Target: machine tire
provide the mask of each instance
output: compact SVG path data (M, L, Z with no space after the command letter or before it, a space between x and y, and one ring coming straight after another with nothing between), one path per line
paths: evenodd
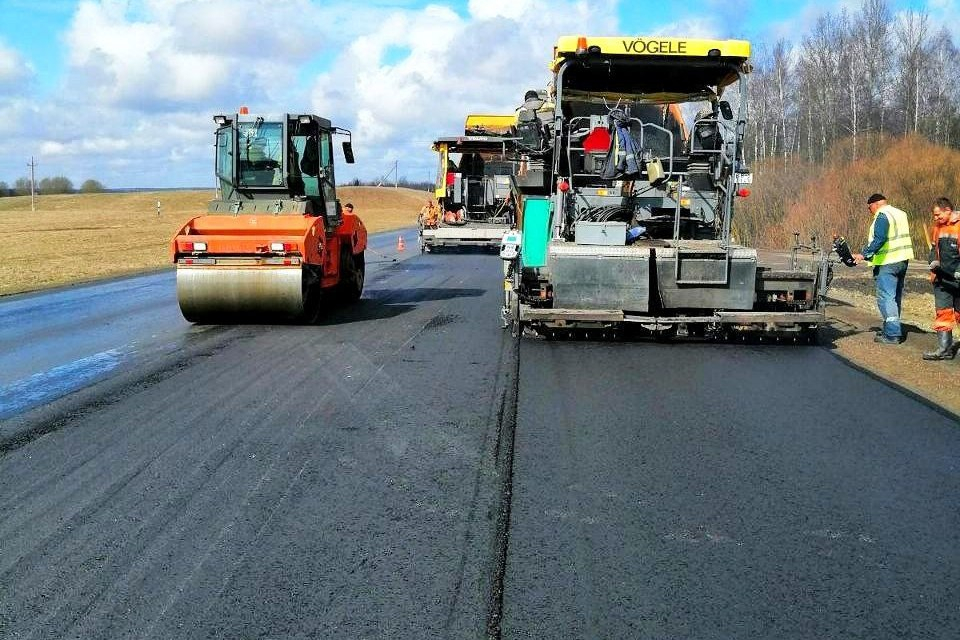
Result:
M303 310L300 316L296 321L302 324L315 324L318 320L320 316L324 294L319 285L312 285L304 289L304 301Z
M346 250L341 255L341 279L337 287L338 298L344 303L351 303L360 299L363 290L365 278L365 260L364 253L353 254Z

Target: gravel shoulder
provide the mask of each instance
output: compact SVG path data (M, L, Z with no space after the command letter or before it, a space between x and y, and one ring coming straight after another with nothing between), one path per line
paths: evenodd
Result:
M894 347L873 343L873 336L880 326L880 316L875 304L874 285L870 269L863 267L849 268L837 265L830 290L827 311L829 323L821 332L820 343L852 364L887 380L947 411L960 421L960 358L950 361L923 361L921 353L935 349L936 338L932 330L934 305L931 287L923 264L913 263L910 269L905 287L902 315L906 336L904 343Z

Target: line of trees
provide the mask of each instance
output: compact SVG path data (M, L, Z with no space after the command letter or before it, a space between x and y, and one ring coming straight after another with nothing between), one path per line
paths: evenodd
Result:
M423 181L414 181L410 180L405 177L401 177L396 182L397 186L416 190L427 191L433 191L435 185L433 182ZM355 178L340 186L375 186L388 187L393 188L394 182L382 182L379 180L363 180Z
M106 190L105 186L99 181L92 179L85 180L78 189L74 188L73 182L65 176L55 176L40 179L35 186L35 193L43 195L81 193L100 193ZM30 195L31 191L30 178L22 177L16 180L11 188L5 181L0 181L0 197L24 195Z
M824 13L810 30L796 44L783 39L772 45L755 47L750 91L751 121L745 148L750 160L797 157L811 162L822 162L836 141L849 138L851 161L863 156L861 141L865 136L919 134L938 144L960 148L960 54L946 26L934 24L925 8L894 13L888 0L864 0L856 12Z

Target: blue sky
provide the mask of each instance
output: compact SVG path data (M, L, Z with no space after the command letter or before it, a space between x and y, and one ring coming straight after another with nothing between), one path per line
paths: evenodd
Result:
M458 132L466 114L511 112L526 89L545 86L550 50L558 35L679 35L748 39L756 43L799 38L822 12L860 6L856 0L690 0L679 4L628 0L467 0L426 2L417 0L0 0L0 180L9 184L25 174L30 155L37 159L39 176L66 175L76 184L93 177L111 187L211 186L212 115L246 104L255 112L312 111L353 130L357 165L339 167L338 180L375 178L386 173L399 161L400 175L412 180L426 180L433 172L432 138ZM895 0L893 9L925 8L936 24L960 24L960 0Z

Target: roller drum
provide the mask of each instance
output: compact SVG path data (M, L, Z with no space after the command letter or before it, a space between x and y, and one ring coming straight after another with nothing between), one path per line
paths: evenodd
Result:
M294 321L304 318L309 305L305 292L304 274L301 268L281 267L179 266L177 270L177 295L180 308L184 317L191 322L216 322L227 323L253 317L272 321L283 320Z

